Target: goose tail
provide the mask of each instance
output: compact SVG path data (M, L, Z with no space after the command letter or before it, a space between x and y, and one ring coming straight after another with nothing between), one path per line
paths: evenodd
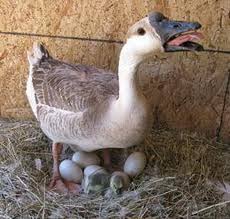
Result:
M46 59L50 57L48 50L46 49L42 43L38 43L36 41L33 45L33 46L32 50L27 52L27 57L31 68L32 67L35 65L39 65L39 64L41 61Z
M27 82L27 87L26 91L27 97L31 106L33 112L36 118L37 118L37 106L38 102L37 101L34 86L34 82L33 84L34 79L32 78L34 78L33 74L35 74L39 72L37 70L42 62L49 59L49 57L50 57L48 52L45 48L41 43L34 43L32 50L27 52L27 56L29 63L29 74Z

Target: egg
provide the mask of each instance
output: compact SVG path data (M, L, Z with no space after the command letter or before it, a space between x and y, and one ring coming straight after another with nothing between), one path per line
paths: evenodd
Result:
M79 152L74 153L72 157L72 161L73 161L78 164L81 168L84 168L90 165L99 165L100 163L100 158L94 153L85 152L81 151L77 151Z
M128 157L124 165L124 172L130 176L130 177L134 177L140 174L144 169L146 165L146 157L144 153L140 152L134 152Z
M102 167L98 165L89 165L91 166L87 166L84 170L84 176L88 176L97 172L106 172L106 170Z
M77 183L81 183L83 177L83 173L80 167L74 162L70 160L64 160L60 163L59 168L60 174L62 178L68 181L74 182Z

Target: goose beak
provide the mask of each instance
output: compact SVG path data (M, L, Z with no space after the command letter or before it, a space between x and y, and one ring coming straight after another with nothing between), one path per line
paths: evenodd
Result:
M157 12L153 12L148 15L150 25L155 29L156 33L160 36L162 44L164 48L165 52L189 51L199 51L203 50L203 46L195 42L203 38L203 35L200 33L196 31L201 28L201 24L197 22L193 22L177 21L171 20L166 17L161 13Z

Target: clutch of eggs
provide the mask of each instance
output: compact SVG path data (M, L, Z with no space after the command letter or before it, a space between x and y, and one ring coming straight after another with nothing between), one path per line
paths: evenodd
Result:
M99 171L105 171L102 167L98 166L100 164L100 160L98 156L97 155L93 153L83 152L80 151L73 154L72 160L63 160L60 164L59 168L60 174L63 179L77 183L81 183L83 179L83 174L84 178ZM140 174L144 169L146 165L146 157L144 153L140 152L134 152L128 157L124 165L124 173L131 177L134 177ZM84 167L84 174L82 170ZM128 180L126 184L129 184ZM120 176L124 177L123 175Z

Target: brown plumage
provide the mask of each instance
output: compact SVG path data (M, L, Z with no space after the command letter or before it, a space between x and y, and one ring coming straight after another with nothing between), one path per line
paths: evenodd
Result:
M118 79L117 75L111 72L96 68L92 66L88 66L79 64L77 65L73 65L56 60L49 56L49 57L41 59L39 63L33 66L33 73L32 80L38 103L58 108L63 110L67 110L73 112L83 112L91 107L95 107L95 105L99 105L109 98L117 98L119 89L118 86Z

